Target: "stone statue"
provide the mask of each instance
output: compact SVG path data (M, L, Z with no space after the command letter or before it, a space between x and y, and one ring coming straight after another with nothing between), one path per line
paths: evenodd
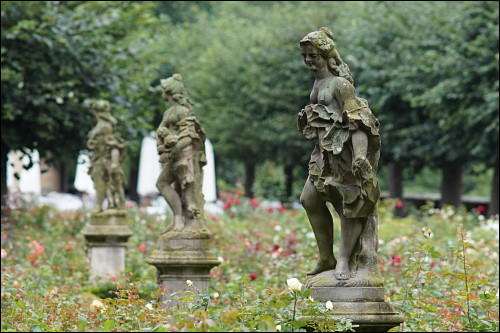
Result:
M310 104L306 105L298 114L298 128L306 138L316 143L309 162L309 175L302 192L300 200L305 209L316 238L319 251L319 260L316 266L308 273L309 277L305 285L309 287L342 286L362 287L367 286L381 286L382 282L377 266L377 217L376 204L379 198L379 190L376 174L380 151L379 123L371 111L366 100L356 96L353 79L348 66L341 58L333 40L332 32L326 27L306 35L300 42L300 47L305 63L314 74L315 80L310 97ZM341 239L338 258L333 255L333 218L327 206L327 201L332 204L340 219Z
M166 200L173 212L173 221L166 231L180 232L184 230L199 231L207 231L203 214L204 200L202 190L203 177L202 168L206 163L204 143L205 139L205 133L201 125L198 121L193 111L193 103L188 96L180 74L175 74L170 77L160 81L164 99L172 105L164 113L163 118L156 132L157 136L157 148L163 168L157 182L157 189Z
M97 101L92 101L90 105L97 119L97 125L88 133L87 147L93 151L89 173L94 183L96 191L96 213L103 211L103 205L104 199L107 199L107 209L114 209L119 210L123 208L125 203L124 188L124 174L121 165L124 157L125 145L122 139L113 134L113 127L116 123L116 119L111 115L109 102L102 100Z
M193 287L197 292L205 292L208 288L210 277L209 271L220 263L210 249L211 240L204 216L204 199L202 190L203 178L202 167L206 164L205 147L205 133L193 111L193 103L188 96L180 74L176 74L161 81L161 87L164 99L171 105L165 112L156 132L157 136L157 148L162 168L156 186L169 205L173 213L173 221L160 236L155 250L147 257L146 261L157 269L157 279L159 287L162 291L160 299L162 306L169 307L176 306L178 302L177 298L184 296L186 292L191 293L187 288ZM190 280L190 285L186 285L186 280Z
M90 101L90 106L96 116L97 124L88 134L87 147L93 151L91 158L91 165L89 172L96 190L96 208L90 219L90 223L86 225L82 231L86 241L88 259L90 264L90 280L94 282L103 278L107 279L111 276L117 276L124 273L127 242L132 233L127 224L125 205L124 185L125 179L121 164L124 158L125 150L125 142L119 137L113 133L113 127L117 122L110 112L110 105L108 101L102 100ZM107 204L105 208L103 204L106 198Z

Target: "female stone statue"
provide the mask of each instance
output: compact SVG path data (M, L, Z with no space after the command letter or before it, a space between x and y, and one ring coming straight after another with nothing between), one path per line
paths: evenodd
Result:
M97 120L96 126L89 132L88 136L87 147L94 151L91 160L91 165L89 173L96 189L96 212L102 211L104 199L107 198L107 209L122 209L125 203L124 187L124 174L121 168L121 163L124 157L125 144L121 139L113 134L113 127L116 123L116 119L111 115L109 102L102 100L97 101L92 101L90 105L94 112Z
M352 77L348 66L342 61L334 43L331 31L326 27L306 35L300 42L300 47L305 63L314 74L315 80L310 96L310 103L298 113L298 128L307 139L313 140L316 144L310 158L309 167L309 174L301 195L301 202L306 211L317 241L319 252L319 260L316 266L308 275L321 275L321 279L317 277L310 278L309 285L316 286L372 286L382 283L378 275L376 259L377 243L377 227L376 204L379 197L379 191L376 175L380 146L378 123L368 106L367 101L356 96ZM333 255L333 220L327 205L327 201L332 204L340 219L341 239L338 259ZM319 274L331 270L331 274Z
M157 188L168 203L173 212L173 223L168 227L166 232L171 230L180 231L186 228L190 230L199 230L204 227L203 207L204 201L202 190L202 166L206 164L204 143L205 139L205 132L195 116L193 109L193 102L189 99L180 74L174 74L173 76L161 81L161 86L163 93L163 98L172 105L165 111L161 122L157 130L157 148L163 168L157 182Z

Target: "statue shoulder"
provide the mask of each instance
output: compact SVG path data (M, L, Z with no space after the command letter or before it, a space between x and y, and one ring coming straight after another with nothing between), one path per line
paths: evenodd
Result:
M346 79L342 77L335 77L334 80L335 80L335 84L333 85L334 93L342 100L344 100L354 98L356 94L354 85Z

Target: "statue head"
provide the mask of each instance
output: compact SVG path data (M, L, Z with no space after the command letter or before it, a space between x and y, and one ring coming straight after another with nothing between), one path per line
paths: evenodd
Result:
M110 111L110 104L108 101L104 100L93 100L89 102L90 106L98 120L104 120L109 122L116 125L117 121L111 114Z
M353 83L353 79L348 66L342 60L337 50L336 45L333 39L333 34L329 28L325 27L321 27L318 31L314 31L308 34L303 38L299 42L301 48L305 48L311 46L315 48L326 62L329 70L334 75L343 77Z
M183 105L190 106L194 105L187 95L187 92L184 86L183 79L180 74L177 73L166 79L163 79L159 82L161 83L162 95L164 99L170 101L170 97L173 102L175 102Z

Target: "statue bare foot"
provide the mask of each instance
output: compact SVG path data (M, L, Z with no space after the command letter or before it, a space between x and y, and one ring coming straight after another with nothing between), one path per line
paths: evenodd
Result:
M307 272L307 275L315 275L325 271L335 269L337 262L335 258L332 259L327 261L322 261L320 260L317 264L314 269L309 272Z
M335 269L334 275L337 280L347 280L351 278L352 278L352 274L350 271L348 261L344 260L339 260L339 261Z
M184 229L184 225L182 216L174 216L173 221L166 229L163 233L166 233L170 231L180 231Z

